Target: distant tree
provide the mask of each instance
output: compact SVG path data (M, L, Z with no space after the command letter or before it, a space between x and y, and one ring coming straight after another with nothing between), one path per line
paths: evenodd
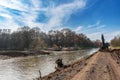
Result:
M27 26L23 26L25 27L19 28L19 30L11 34L11 39L12 47L13 49L17 49L21 50L28 49L30 44L32 40L31 36L29 30L30 32L30 28Z
M47 47L47 45L44 40L40 38L35 38L37 39L34 39L31 43L29 48L33 50L39 50L43 49Z
M48 35L49 35L50 40L50 44L53 45L55 45L63 47L76 47L74 46L81 47L91 47L95 46L94 43L95 42L93 42L83 34L81 33L82 34L77 34L73 31L67 28L64 28L66 29L62 29L61 31L56 30L58 31L52 31L54 30L49 31Z
M2 33L1 35L0 33L0 49L9 49L10 47L10 43L11 37L10 39L10 34L6 33Z
M39 27L29 28L31 27L25 26L18 29L18 30L10 34L8 33L4 33L0 34L0 49L14 49L18 50L33 49L42 49L46 47L53 47L55 45L59 47L94 47L97 42L96 43L90 40L86 35L82 33L78 34L68 28L67 28L60 30L52 30L48 32L48 34L45 33L41 31ZM115 38L116 39L112 41L112 43L116 44L117 41L114 41L117 39Z
M118 37L114 37L111 41L111 45L115 47L116 46L120 46L120 36L116 36Z

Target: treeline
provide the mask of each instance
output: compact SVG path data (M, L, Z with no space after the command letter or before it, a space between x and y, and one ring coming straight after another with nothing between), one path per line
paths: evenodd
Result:
M120 46L120 36L118 36L114 37L111 41L111 45L114 47L116 47Z
M53 45L57 45L59 47L94 47L96 46L95 42L93 42L83 34L81 33L82 34L77 34L73 31L69 29L63 29L59 31L58 30L54 31L52 30L47 33L42 32L38 27L31 28L27 26L23 26L25 27L20 28L16 31L10 34L6 33L1 33L0 36L0 49L13 49L18 50L33 49L31 50L36 49L41 49L51 47L53 47Z

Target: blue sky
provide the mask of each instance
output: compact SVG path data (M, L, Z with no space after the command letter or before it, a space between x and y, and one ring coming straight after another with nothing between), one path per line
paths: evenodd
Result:
M117 35L120 35L120 10L119 3L120 5L120 0L77 0L1 0L0 5L0 28L3 29L8 28L13 30L13 31L20 27L26 26L33 27L40 27L41 30L45 32L49 31L50 30L59 30L65 28L69 28L78 33L82 33L86 34L89 38L93 40L100 39L100 35L103 33L108 41Z

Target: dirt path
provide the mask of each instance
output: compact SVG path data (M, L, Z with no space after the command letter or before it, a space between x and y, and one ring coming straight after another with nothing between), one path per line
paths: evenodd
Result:
M114 61L113 59L110 54L111 53L104 52L100 52L96 54L95 53L94 58L93 56L90 60L89 58L89 62L88 65L84 67L81 71L74 76L71 80L120 80L120 66L116 63L115 59Z
M119 51L109 52L99 52L99 51L95 54L86 58L83 59L70 65L69 66L69 67L60 71L55 71L57 72L52 73L49 75L42 78L42 80L120 80L120 49Z

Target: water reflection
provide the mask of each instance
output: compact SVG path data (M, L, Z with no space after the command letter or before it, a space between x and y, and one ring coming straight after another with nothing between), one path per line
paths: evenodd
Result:
M1 60L0 63L0 80L33 80L33 78L35 78L39 76L39 72L37 71L41 70L42 76L43 76L55 71L55 63L54 63L56 59L61 58L62 58L64 63L67 64L71 63L79 59L84 56L92 53L98 50L96 49L89 49L87 50L72 51L68 52L65 51L61 52L52 52L52 55L46 56L47 55L41 56L37 56L31 57L33 56L27 57L17 58L5 60Z

